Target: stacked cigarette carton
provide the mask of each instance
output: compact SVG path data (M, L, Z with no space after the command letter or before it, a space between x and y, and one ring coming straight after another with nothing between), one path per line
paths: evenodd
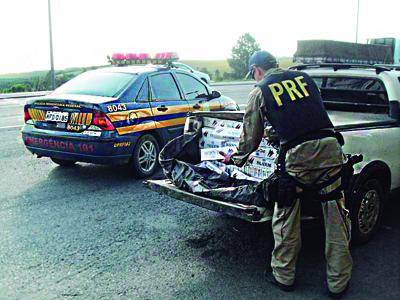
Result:
M226 174L231 177L239 179L243 179L255 181L260 181L267 178L274 171L277 152L273 147L271 147L265 139L262 140L258 149L249 156L248 160L244 166L240 168L233 165L226 165L218 161L224 158L220 153L229 154L236 153L239 142L240 135L242 131L243 123L235 121L204 117L203 121L202 136L199 141L202 162L200 165L220 174Z

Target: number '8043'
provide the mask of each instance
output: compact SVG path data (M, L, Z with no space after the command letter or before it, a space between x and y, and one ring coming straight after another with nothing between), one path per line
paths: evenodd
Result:
M127 108L126 104L114 104L112 105L108 105L107 108L108 112L112 112L123 111L127 110Z

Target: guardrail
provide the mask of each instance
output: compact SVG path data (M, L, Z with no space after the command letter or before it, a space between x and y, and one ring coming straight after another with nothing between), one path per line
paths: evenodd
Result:
M35 97L47 95L48 94L52 92L50 91L39 91L35 92L28 92L14 93L0 94L0 100L3 99L23 98Z

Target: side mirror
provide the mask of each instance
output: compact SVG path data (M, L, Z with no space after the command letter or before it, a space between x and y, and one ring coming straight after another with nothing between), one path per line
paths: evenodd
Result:
M210 96L210 99L213 99L221 97L221 93L217 91L214 90L214 92L213 90Z

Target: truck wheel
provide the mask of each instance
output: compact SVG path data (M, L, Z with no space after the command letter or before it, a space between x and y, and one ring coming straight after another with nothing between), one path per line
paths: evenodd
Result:
M377 230L382 213L384 200L384 191L381 182L374 178L370 179L367 179L361 183L353 193L349 200L350 214L352 225L352 242L355 244L362 244L369 241Z
M142 136L139 140L134 150L131 162L130 164L134 175L139 178L149 177L149 176L153 175L156 170L158 165L158 161L159 147L158 143L153 135L148 134Z
M71 167L75 165L76 161L60 159L52 157L49 158L55 163L63 167Z

